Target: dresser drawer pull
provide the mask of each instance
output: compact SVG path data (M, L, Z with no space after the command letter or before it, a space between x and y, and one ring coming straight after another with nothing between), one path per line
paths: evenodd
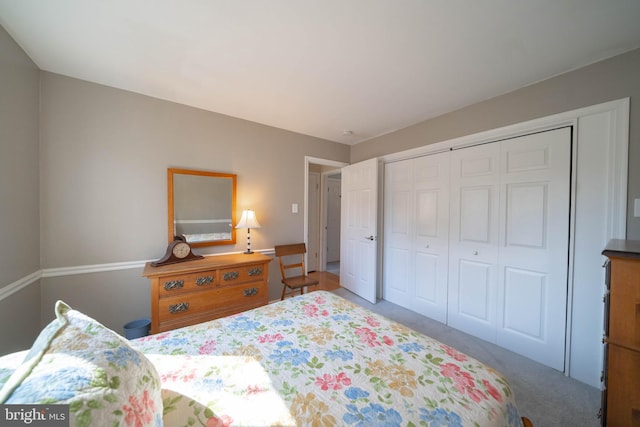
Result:
M164 289L167 291L178 289L183 287L184 285L184 280L172 280L174 281L169 281L164 283Z
M169 313L173 314L186 311L189 309L189 303L187 302L183 302L181 303L169 305Z
M256 267L248 270L248 275L250 276L254 276L261 275L262 273L262 268L260 267Z
M229 272L224 274L223 276L223 280L227 281L230 280L234 280L238 278L239 277L239 273L236 271L232 271L234 272Z
M198 286L202 286L210 284L213 282L213 276L205 276L203 277L198 277L196 280L196 285Z
M258 293L258 288L246 288L248 289L244 289L244 296L247 297L255 295L259 294Z

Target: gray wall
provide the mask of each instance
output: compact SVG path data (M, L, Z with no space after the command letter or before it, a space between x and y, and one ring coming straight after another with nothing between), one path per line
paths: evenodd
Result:
M39 240L39 171L38 136L39 70L6 32L0 26L0 258L0 288L38 271L40 263ZM0 354L29 346L40 327L40 303L39 282L0 300Z
M41 174L41 268L55 268L156 259L164 254L166 247L167 200L166 171L168 167L199 169L237 174L237 218L243 209L253 208L263 228L251 232L253 250L265 249L281 243L303 240L303 214L291 214L291 203L304 204L304 155L340 161L348 161L350 147L186 106L42 71L41 76L40 168ZM126 320L149 315L149 283L141 275L141 269L47 278L42 279L43 318L52 317L51 310L56 299L61 298L119 332ZM199 252L204 253L243 251L246 247L246 230L238 230L236 246L219 246ZM277 299L281 289L278 272L273 261L270 273L270 299Z
M200 169L237 174L237 216L245 208L255 209L262 228L252 231L252 248L257 249L271 248L277 244L303 240L303 215L290 213L291 203L303 204L305 155L347 163L350 151L348 146L38 70L36 66L4 30L0 30L0 219L0 290L8 294L0 302L0 354L29 347L42 326L52 319L55 300L62 299L118 332L127 320L150 315L149 282L141 276L142 268L59 275L57 269L98 265L96 270L104 270L102 264L136 262L160 258L166 250L167 195L166 168L171 167ZM205 249L205 253L243 251L246 247L246 232L238 229L236 245ZM43 269L45 276L17 292L7 293L8 287ZM270 275L270 299L278 299L281 289L279 272L272 261Z
M351 150L351 163L480 132L613 100L627 97L631 97L630 121L627 238L640 239L640 218L633 218L633 199L640 197L640 109L636 104L640 98L640 49L632 51L489 100L472 105L459 110L356 145Z

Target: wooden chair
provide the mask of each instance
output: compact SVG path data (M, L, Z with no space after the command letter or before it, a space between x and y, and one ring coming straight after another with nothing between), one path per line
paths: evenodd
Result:
M318 280L311 279L307 276L305 267L304 258L306 251L306 247L304 243L296 243L298 244L279 245L275 246L275 254L279 261L283 287L281 300L285 300L285 291L289 289L288 295L293 296L296 291L300 291L300 295L304 294L305 287L316 286L319 284Z

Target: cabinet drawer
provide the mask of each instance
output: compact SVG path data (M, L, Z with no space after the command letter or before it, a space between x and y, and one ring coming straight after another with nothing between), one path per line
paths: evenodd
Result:
M177 295L160 299L158 304L159 308L159 314L160 322L171 319L176 319L182 317L187 317L204 311L211 310L222 303L217 299L219 298L215 290L191 293L184 293Z
M162 277L158 280L159 293L160 297L171 296L187 292L198 291L204 290L209 288L213 288L216 282L216 271L207 271L205 272L201 272L181 275Z
M252 281L263 280L265 273L265 267L261 264L254 265L250 265L231 268L226 268L219 270L219 276L218 285L223 286L232 285Z
M636 426L640 425L640 389L638 385L640 382L640 353L613 345L608 345L608 361L609 371L607 377L607 388L606 423L610 426Z
M224 316L257 307L268 303L268 299L267 288L263 282L250 282L242 285L230 287L223 287L216 290L216 298L222 302L219 306L219 313Z
M612 263L611 272L611 285L609 306L609 338L611 342L640 350L640 288L638 281L640 278L640 263L629 260L616 260Z

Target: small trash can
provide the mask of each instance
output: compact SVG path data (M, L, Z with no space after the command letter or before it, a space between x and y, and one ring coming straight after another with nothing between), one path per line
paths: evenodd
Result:
M126 339L133 339L143 337L149 335L151 323L151 320L148 318L142 318L126 323L123 328Z

